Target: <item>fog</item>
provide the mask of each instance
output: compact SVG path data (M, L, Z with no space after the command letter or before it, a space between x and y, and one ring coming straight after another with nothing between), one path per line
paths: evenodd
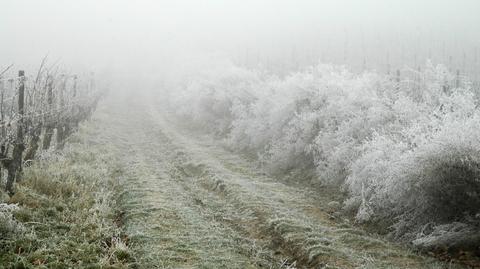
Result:
M450 269L480 268L480 27L480 0L128 0L0 0L0 268L285 268L375 268Z
M338 1L253 1L222 1L218 0L198 1L105 1L53 1L7 1L3 0L0 12L0 63L2 67L13 63L18 68L34 70L46 54L51 62L58 61L65 68L76 72L89 71L136 76L147 73L151 75L159 74L174 62L186 61L190 58L212 55L230 59L237 64L249 67L260 67L278 73L284 73L320 62L348 65L354 71L373 69L384 72L407 65L415 68L430 59L436 63L445 63L453 69L459 68L470 74L478 69L478 48L480 44L479 17L480 2L474 0L450 1L443 0L405 1L396 0Z

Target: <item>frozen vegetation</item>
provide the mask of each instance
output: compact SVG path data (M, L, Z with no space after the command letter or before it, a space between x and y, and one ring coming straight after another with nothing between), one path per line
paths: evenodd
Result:
M374 224L397 240L412 242L416 246L429 249L442 246L474 249L479 245L480 201L480 142L478 96L466 78L453 75L445 66L428 63L420 70L402 69L400 74L384 75L373 72L354 74L343 66L318 65L284 77L274 76L260 70L245 69L219 60L215 66L191 65L183 75L170 76L168 99L176 114L220 138L232 149L254 155L269 173L282 176L289 175L290 179L321 185L334 185L347 194L343 206L345 212L353 212L356 222Z
M60 269L73 268L96 269L216 268L233 269L480 269L480 21L478 0L261 0L154 0L118 1L8 0L0 2L0 161L0 269Z
M14 183L13 194L0 190L0 268L266 268L277 269L338 268L403 268L458 269L479 264L474 252L478 242L478 185L476 171L476 94L469 89L467 80L449 74L444 67L428 64L423 73L403 69L401 76L384 76L374 73L354 74L341 67L321 65L284 77L276 77L264 72L236 67L230 63L209 61L206 68L195 64L164 75L161 90L136 92L132 90L104 92L83 123L79 124L61 146L39 151L35 158L22 166L22 177ZM397 242L408 242L434 256L415 251ZM45 130L34 144L46 139ZM58 130L52 135L52 141L58 141ZM384 235L390 233L390 242Z

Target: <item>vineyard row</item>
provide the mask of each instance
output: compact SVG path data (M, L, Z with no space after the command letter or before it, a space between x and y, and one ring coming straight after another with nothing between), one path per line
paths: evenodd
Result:
M81 80L75 75L53 73L41 67L35 77L26 76L23 70L18 71L18 76L5 78L0 76L0 181L11 196L14 192L14 183L20 181L22 176L22 168L29 165L40 151L46 151L50 149L62 149L66 140L78 127L80 122L88 118L94 110L100 97L100 92L96 89L94 81L91 77L85 80Z

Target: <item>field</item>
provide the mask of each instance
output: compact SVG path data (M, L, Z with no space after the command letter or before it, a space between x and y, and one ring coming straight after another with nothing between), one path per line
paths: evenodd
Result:
M0 5L0 269L149 269L153 268L254 269L480 269L480 21L478 0L200 0L82 0L4 0Z
M0 268L395 268L466 268L479 266L479 188L480 138L479 90L468 78L452 73L444 66L428 63L420 70L405 69L386 75L374 72L352 73L342 66L318 65L281 77L259 69L249 69L224 61L195 62L163 74L161 87L150 90L110 89L100 83L97 87L92 74L82 78L48 67L43 61L36 76L3 72L1 83L0 114L2 121L0 230Z

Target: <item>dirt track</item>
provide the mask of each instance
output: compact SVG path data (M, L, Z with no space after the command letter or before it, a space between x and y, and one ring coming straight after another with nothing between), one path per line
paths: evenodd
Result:
M140 268L447 268L429 258L419 256L404 248L354 227L347 219L335 215L331 202L336 196L327 190L320 194L306 188L290 186L267 176L250 161L223 148L219 142L205 136L190 133L169 121L173 118L160 111L152 96L146 95L140 98L127 93L110 98L102 104L94 118L102 127L97 134L99 143L110 143L124 168L121 174L123 185L119 200L126 232L129 236L131 248L137 253Z

